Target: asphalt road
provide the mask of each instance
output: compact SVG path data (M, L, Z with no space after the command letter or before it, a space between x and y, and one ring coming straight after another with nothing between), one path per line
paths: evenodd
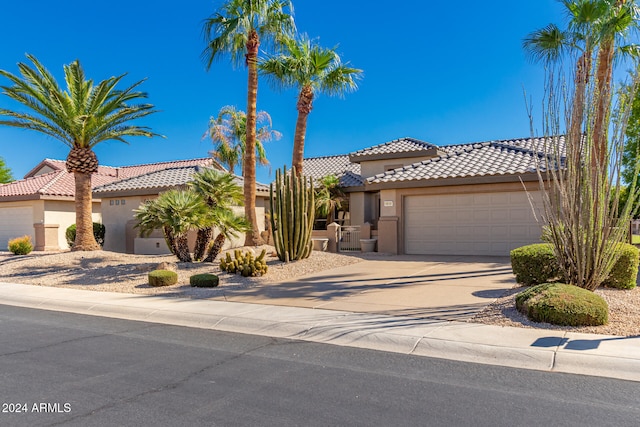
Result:
M70 425L77 426L394 426L636 426L640 423L640 384L612 379L543 372L458 362L361 349L122 320L29 309L0 305L0 426Z

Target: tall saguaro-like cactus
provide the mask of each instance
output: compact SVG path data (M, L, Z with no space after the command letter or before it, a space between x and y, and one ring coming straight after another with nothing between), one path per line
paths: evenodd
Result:
M270 186L271 223L276 251L280 260L286 262L307 258L311 254L312 246L311 236L315 213L314 191L312 178L307 178L303 176L296 176L295 169L288 174L285 166L282 170L276 170L275 190L273 182Z

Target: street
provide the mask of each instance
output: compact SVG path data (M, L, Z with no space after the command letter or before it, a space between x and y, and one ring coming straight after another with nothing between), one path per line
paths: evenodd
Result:
M0 305L0 426L104 426L108 425L163 426L524 426L532 425L577 426L636 426L640 417L639 383L603 378L514 369L322 344L31 309Z

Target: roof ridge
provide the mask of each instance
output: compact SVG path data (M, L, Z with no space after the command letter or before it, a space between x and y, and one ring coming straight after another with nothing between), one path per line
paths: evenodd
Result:
M348 152L347 154L328 155L323 156L309 157L304 158L305 162L307 160L321 159L328 158L343 157L347 157L349 156Z
M162 161L158 162L148 163L139 164L123 166L113 167L116 168L131 168L147 166L151 166L163 164L173 163L190 162L202 160L208 160L213 162L215 160L211 157L201 157L199 158L186 159L176 160ZM166 169L171 169L170 167Z
M55 172L57 176L55 176L49 181L40 189L37 192L41 194L46 194L45 192L61 179L68 173L65 168L62 170L55 171ZM38 175L41 176L43 175Z

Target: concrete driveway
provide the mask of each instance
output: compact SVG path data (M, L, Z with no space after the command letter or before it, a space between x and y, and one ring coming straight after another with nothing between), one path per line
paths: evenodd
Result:
M329 270L299 278L294 281L251 288L225 291L225 295L215 299L238 302L278 305L367 313L399 315L445 320L463 320L471 317L483 309L515 284L508 257L452 256L378 256L373 255L361 262Z

